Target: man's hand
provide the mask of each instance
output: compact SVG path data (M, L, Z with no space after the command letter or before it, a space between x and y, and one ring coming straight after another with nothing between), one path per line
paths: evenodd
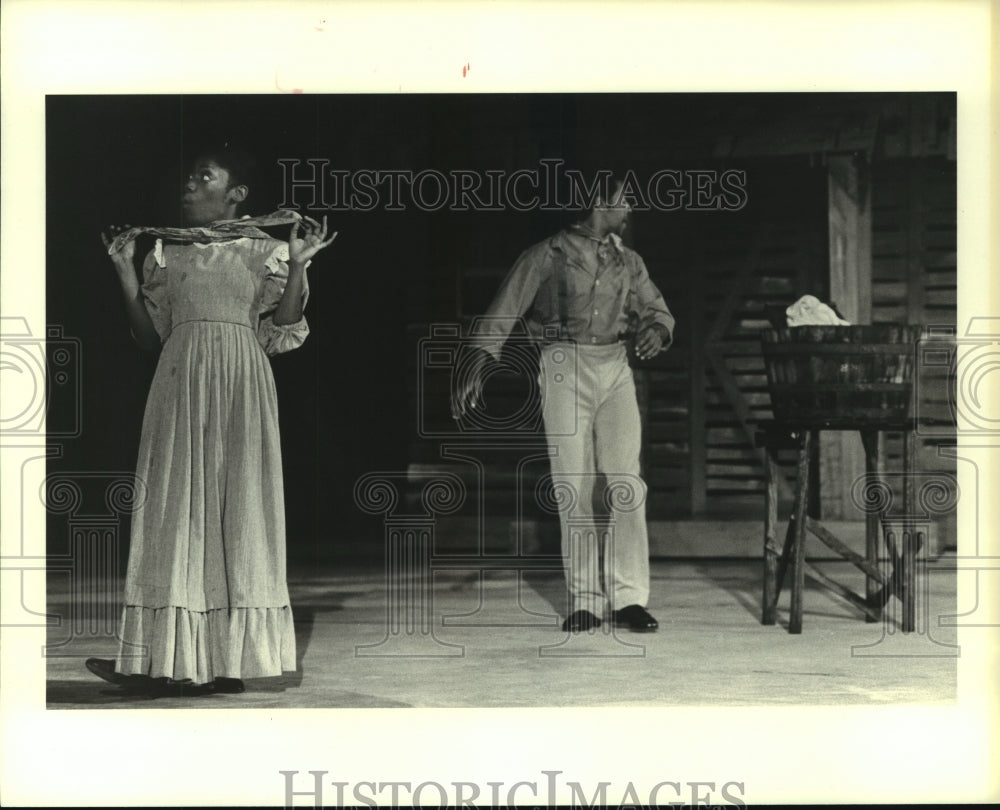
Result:
M451 407L453 419L457 420L462 418L471 410L483 407L483 394L484 370L493 357L482 348L476 347L470 350L475 353L469 358L459 363L456 367L456 376L453 380L451 395Z
M636 355L641 360L646 360L655 356L661 351L664 346L664 338L665 328L658 324L653 324L640 332L636 338Z
M325 215L322 224L307 216L303 218L304 222L298 221L293 225L288 242L289 260L293 263L304 264L308 261L318 252L332 243L339 232L334 231L327 240L327 219ZM300 229L304 231L300 236Z

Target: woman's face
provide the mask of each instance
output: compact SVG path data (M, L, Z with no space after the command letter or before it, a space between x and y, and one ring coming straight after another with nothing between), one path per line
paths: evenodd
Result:
M185 182L181 203L183 217L186 225L199 226L219 220L230 219L234 217L242 186L230 187L229 172L210 159L199 159Z

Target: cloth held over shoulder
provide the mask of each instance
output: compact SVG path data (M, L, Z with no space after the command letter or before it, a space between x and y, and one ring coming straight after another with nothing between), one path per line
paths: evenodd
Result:
M108 254L113 255L141 235L146 234L174 241L206 243L230 240L237 238L272 238L260 228L295 224L302 219L301 215L292 210L279 210L266 215L214 222L206 226L185 228L150 226L139 226L131 228L117 235L108 248Z

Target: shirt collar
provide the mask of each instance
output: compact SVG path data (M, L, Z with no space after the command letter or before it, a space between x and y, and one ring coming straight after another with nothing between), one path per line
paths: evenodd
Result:
M619 234L612 232L601 238L596 235L588 229L579 224L573 224L567 229L566 233L587 239L599 245L610 245L620 254L623 248L623 241Z

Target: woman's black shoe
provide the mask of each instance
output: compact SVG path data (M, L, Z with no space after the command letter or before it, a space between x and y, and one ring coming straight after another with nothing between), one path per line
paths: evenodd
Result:
M96 675L104 680L117 685L124 685L128 680L129 676L115 671L115 664L114 660L109 659L89 658L85 661L85 665L90 672Z
M215 693L228 694L236 694L245 692L245 686L242 680L238 678L216 677L213 683Z
M215 692L213 682L196 684L189 679L181 680L176 680L169 678L148 679L150 683L147 693L154 697L197 697L211 694Z

